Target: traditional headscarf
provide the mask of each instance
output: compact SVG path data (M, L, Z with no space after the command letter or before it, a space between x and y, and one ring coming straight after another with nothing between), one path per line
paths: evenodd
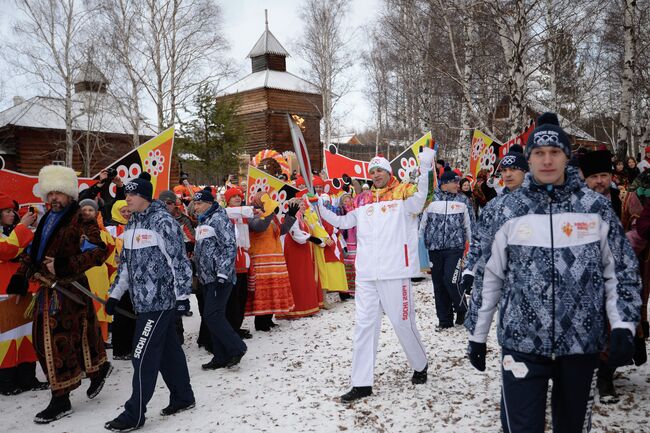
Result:
M125 225L129 222L120 214L120 210L124 207L127 206L126 200L119 200L114 203L112 208L111 211L111 216L112 220L120 224Z

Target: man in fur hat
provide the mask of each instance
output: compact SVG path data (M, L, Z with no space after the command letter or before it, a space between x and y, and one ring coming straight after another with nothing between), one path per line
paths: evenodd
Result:
M9 282L7 293L26 296L29 282L38 273L53 281L58 281L59 289L36 279L40 286L33 303L33 341L39 360L49 382L52 393L50 404L33 419L37 423L48 423L72 413L69 393L80 385L83 372L92 380L86 394L93 399L101 390L106 378L113 369L108 361L92 301L68 282L75 281L87 287L85 271L104 262L108 252L100 237L100 230L97 224L81 224L81 214L78 202L78 180L73 170L67 167L50 165L40 169L38 186L43 200L51 208L42 218L37 228L29 252L21 255L21 266Z

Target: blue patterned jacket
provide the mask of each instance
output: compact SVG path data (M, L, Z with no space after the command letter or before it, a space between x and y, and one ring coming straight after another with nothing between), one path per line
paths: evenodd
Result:
M510 193L510 191L506 186L501 194L489 201L480 213L478 221L475 225L472 234L469 251L464 261L464 268L463 275L469 274L474 276L475 270L482 256L480 235L484 232L479 228L491 226L494 215L492 208L499 205L498 204L506 194Z
M175 309L176 299L187 299L191 291L191 281L192 273L190 261L187 257L181 227L160 201L153 201L145 211L132 213L123 235L124 242L116 278L110 290L110 297L119 299L129 289L135 311L140 313Z
M498 305L499 315L497 334L500 344L507 349L549 357L600 352L605 348L607 319L613 328L627 328L633 333L640 318L640 283L637 259L607 198L587 188L579 178L576 170L569 167L565 184L550 191L533 181L529 173L520 189L507 195L488 210L491 224L480 227L481 250L482 260L478 263L469 311L465 323L471 341L485 343L493 317Z
M454 194L438 190L434 194L431 202L424 211L420 223L420 233L428 250L464 249L466 242L472 238L473 213L471 205L465 194Z
M216 202L206 212L199 217L199 224L196 229L196 243L194 251L194 262L196 266L196 274L201 284L208 284L214 282L220 276L233 283L236 283L235 262L237 251L235 227L228 217L227 212Z

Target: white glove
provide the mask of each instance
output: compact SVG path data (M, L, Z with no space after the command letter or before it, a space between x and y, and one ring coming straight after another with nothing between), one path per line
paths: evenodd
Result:
M423 171L428 171L432 169L435 156L435 151L432 149L424 147L419 154L420 169Z

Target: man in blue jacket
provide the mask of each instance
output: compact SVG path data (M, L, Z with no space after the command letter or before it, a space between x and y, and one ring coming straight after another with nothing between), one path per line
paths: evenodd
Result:
M447 165L439 181L440 187L435 192L432 200L423 213L420 225L420 235L423 235L431 266L431 273L436 311L439 322L437 329L446 329L454 326L454 310L456 314L456 324L463 325L467 308L464 295L459 284L460 280L459 269L464 254L466 243L470 241L472 236L473 213L471 205L464 194L459 194L459 178Z
M489 226L481 227L482 259L478 265L466 326L469 331L468 355L473 367L485 371L486 342L494 312L499 308L497 335L502 348L501 361L502 385L501 416L504 432L544 432L548 380L553 380L552 401L553 430L557 432L589 431L599 353L603 350L606 340L606 321L612 325L609 364L614 367L630 363L634 348L633 335L640 316L640 284L637 260L607 199L584 186L575 169L567 166L571 153L569 137L561 128L554 113L546 113L538 118L538 126L529 137L526 150L530 171L521 187L506 196L493 208Z
M106 429L114 431L128 431L140 428L145 422L146 405L152 397L159 371L170 390L170 404L160 412L164 417L196 406L190 382L186 359L175 329L176 301L185 298L191 293L191 266L185 252L181 228L160 201L152 201L152 183L140 178L133 180L125 186L126 200L132 215L123 235L124 243L117 275L106 305L106 312L112 315L119 300L125 292L129 290L137 316L132 362L134 367L132 395L125 405L124 410L117 418L104 424Z
M221 368L229 368L239 363L241 359L247 350L247 346L233 329L226 317L225 310L233 285L236 281L235 266L235 260L237 252L235 229L226 212L214 199L213 195L207 188L194 194L194 211L198 215L199 223L196 229L196 241L193 258L196 268L196 274L202 289L204 302L203 316L211 334L213 346L213 357L211 361L202 365L202 369L209 370Z

